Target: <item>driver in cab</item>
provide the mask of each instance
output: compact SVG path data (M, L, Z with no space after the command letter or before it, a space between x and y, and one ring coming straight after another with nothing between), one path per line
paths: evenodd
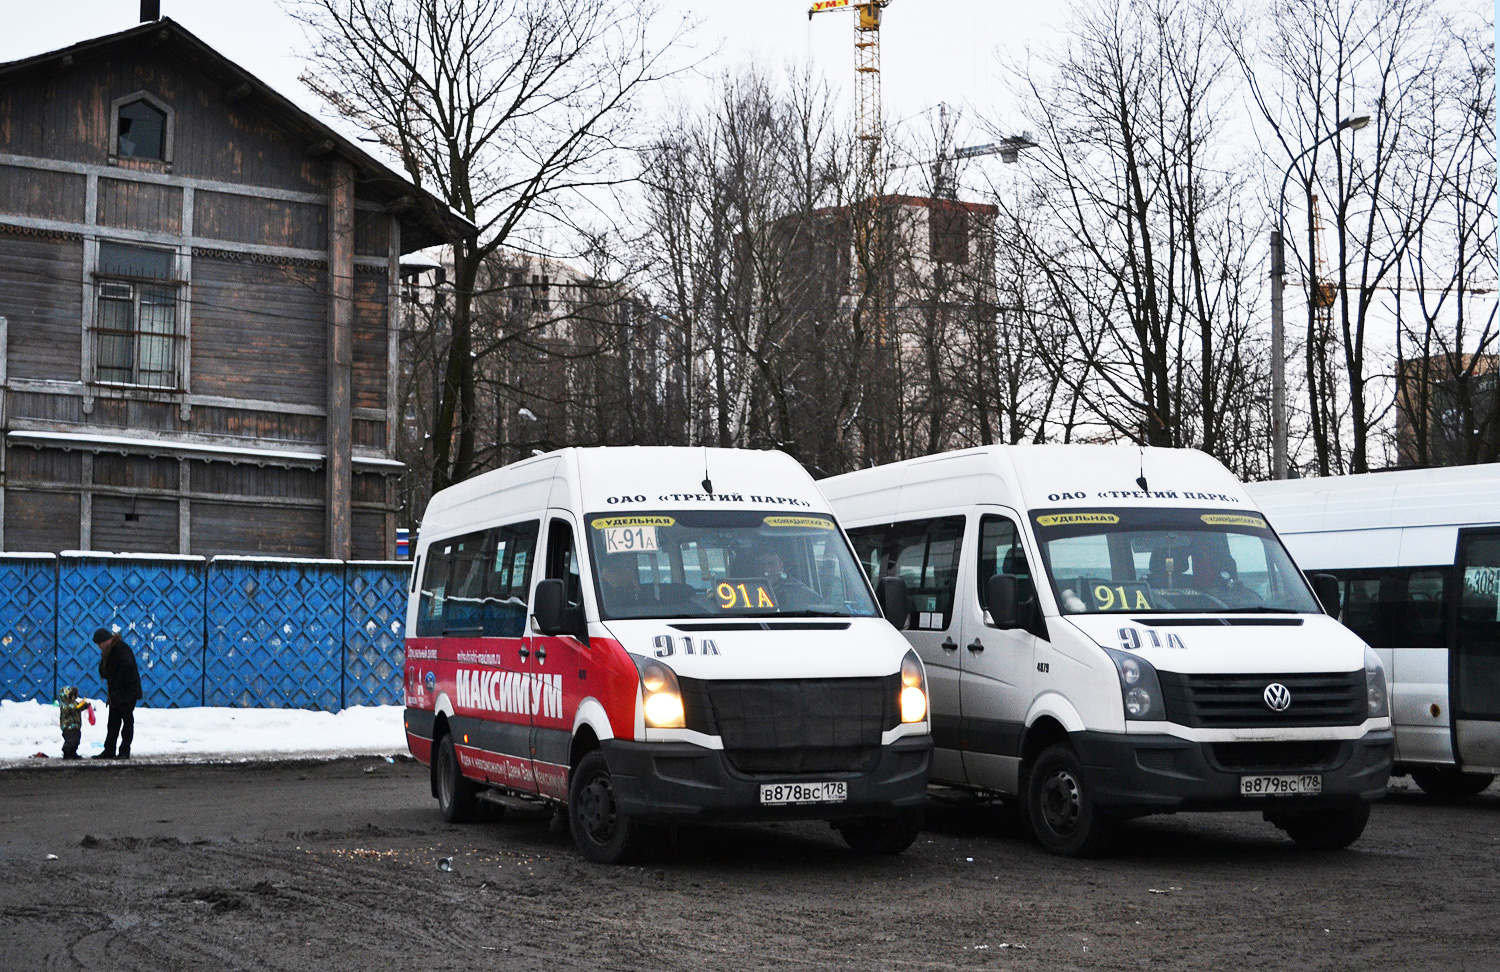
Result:
M758 571L772 591L779 606L785 611L797 611L809 609L817 598L816 592L804 583L788 575L780 554L773 550L764 550L758 554L755 561Z
M599 576L605 602L611 613L645 604L650 599L649 593L640 583L637 559L634 554L609 554L604 557Z

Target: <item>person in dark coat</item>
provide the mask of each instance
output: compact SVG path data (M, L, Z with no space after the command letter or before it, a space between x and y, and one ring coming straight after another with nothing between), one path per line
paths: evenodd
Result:
M108 713L107 731L103 751L93 757L108 759L128 759L133 738L135 705L143 696L136 660L132 651L119 634L100 627L92 638L101 651L99 673L106 686Z

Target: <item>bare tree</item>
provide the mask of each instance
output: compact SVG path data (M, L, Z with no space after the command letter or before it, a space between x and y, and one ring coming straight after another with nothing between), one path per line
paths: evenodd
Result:
M1456 55L1443 71L1430 73L1421 83L1421 123L1408 137L1402 162L1415 170L1405 181L1423 190L1407 199L1408 209L1425 212L1430 195L1440 198L1425 219L1413 220L1415 229L1396 277L1395 310L1398 323L1395 378L1396 419L1394 453L1402 464L1467 464L1500 460L1500 371L1497 366L1496 239L1495 68L1493 43L1459 26L1453 30L1448 49Z
M1390 406L1390 397L1378 391L1386 369L1383 351L1371 347L1385 313L1381 303L1420 228L1444 195L1426 166L1403 163L1413 135L1423 129L1423 80L1442 71L1448 33L1431 0L1270 0L1237 21L1225 16L1226 36L1241 65L1269 143L1279 149L1274 171L1290 170L1298 185L1303 232L1288 234L1307 285L1305 359L1308 416L1317 473L1368 471L1372 430ZM1340 119L1356 115L1372 116L1366 131L1337 136ZM1331 242L1319 240L1318 213L1326 215Z
M683 35L681 29L659 42L651 32L657 0L288 0L313 39L315 72L304 80L339 113L365 127L398 158L412 180L479 227L478 234L450 238L454 259L451 323L442 386L431 433L433 489L464 478L475 470L478 438L473 307L486 257L544 221L566 224L579 195L622 181L619 149L630 142L639 93L674 71L666 55Z
M715 102L698 113L681 112L645 154L643 244L651 257L662 309L677 321L692 356L693 440L731 446L773 447L788 450L819 474L847 469L848 454L862 439L858 424L868 397L869 339L850 328L852 137L834 122L828 89L804 70L778 79L750 69L721 79Z
M1025 305L1038 337L1031 345L1047 365L1057 389L1069 392L1062 404L1071 435L1078 420L1102 427L1102 435L1167 446L1199 445L1236 465L1246 461L1238 438L1226 429L1227 413L1242 406L1256 383L1247 349L1248 319L1243 309L1253 277L1248 268L1244 215L1236 205L1245 185L1224 145L1229 80L1211 19L1200 5L1168 0L1126 0L1077 14L1066 51L1033 67L1011 68L1018 101L1042 145L1023 166L1025 185L1019 193L999 195L1003 221L1017 229L1001 236L1001 265L1032 274Z

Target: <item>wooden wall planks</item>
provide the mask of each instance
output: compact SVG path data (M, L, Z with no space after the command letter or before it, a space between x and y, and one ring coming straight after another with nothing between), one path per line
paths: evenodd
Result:
M86 176L76 173L49 171L0 164L0 220L7 215L76 222L81 222L85 219Z
M98 182L97 219L99 225L108 227L179 234L182 230L183 190L179 187L127 180L102 178Z
M92 499L91 549L100 551L178 553L179 505L176 500L97 494Z
M216 503L195 499L191 505L191 530L193 553L205 556L234 553L239 554L259 553L271 555L310 557L325 556L324 511L319 507L278 509L274 517L268 517L262 508L246 504Z
M0 231L0 306L9 323L8 378L80 379L83 260L83 241Z
M73 494L34 492L7 485L5 499L5 533L6 549L16 551L57 551L80 548L80 510L79 495Z
M196 393L298 404L323 405L325 400L327 287L326 274L311 268L251 261L198 258L194 260L194 308L191 347L193 388Z
M269 188L317 192L326 186L326 166L304 154L305 137L287 130L248 102L226 105L222 84L200 72L156 57L108 50L64 70L17 79L0 91L0 152L81 162L104 162L113 152L113 134L108 115L114 100L143 90L173 109L174 147L171 173L190 177L228 181ZM165 163L122 158L121 166L166 172Z
M326 209L320 205L251 197L240 195L199 190L195 192L194 235L242 243L290 247L311 250L327 250Z

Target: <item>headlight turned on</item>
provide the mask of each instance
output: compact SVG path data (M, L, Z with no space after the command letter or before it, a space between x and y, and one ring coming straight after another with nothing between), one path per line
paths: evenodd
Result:
M1367 718L1380 718L1389 716L1389 696L1383 666L1376 652L1367 646L1364 655L1364 667L1367 692Z
M653 728L685 728L685 713L679 686L675 673L667 666L655 660L632 654L631 658L638 670L646 726Z
M903 659L901 667L901 676L902 686L899 699L902 723L915 723L923 721L927 714L927 696L925 686L925 674L918 658L914 651L908 651Z

